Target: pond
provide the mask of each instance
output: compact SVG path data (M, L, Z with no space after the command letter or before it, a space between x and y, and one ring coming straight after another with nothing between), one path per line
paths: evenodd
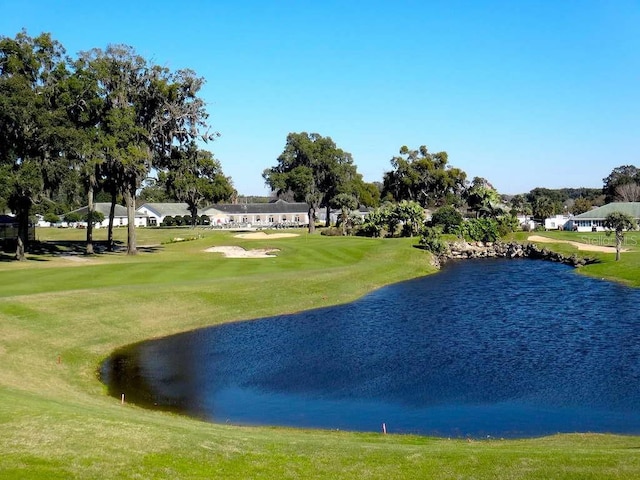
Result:
M460 437L528 437L564 432L606 432L640 434L640 290L577 275L570 267L540 260L503 260L454 261L437 274L385 287L351 304L209 328L133 345L117 352L102 365L101 374L111 394L145 406L171 410L218 423L291 426L362 431L381 431L384 422L387 432Z

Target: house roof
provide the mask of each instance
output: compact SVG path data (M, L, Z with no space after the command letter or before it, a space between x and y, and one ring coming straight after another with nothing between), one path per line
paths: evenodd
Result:
M596 208L584 213L574 216L574 220L602 220L611 213L616 212L622 212L636 219L640 219L640 202L615 202Z
M288 214L303 213L307 213L309 209L308 203L296 202L291 203L280 200L272 203L233 204L216 204L204 209L204 214L212 214L216 212L239 215L248 214L267 214L284 213Z
M172 216L181 216L190 215L187 203L145 203L138 208L146 208L157 215L161 217Z
M111 203L105 202L98 202L94 204L94 210L103 214L105 218L109 218ZM127 217L127 209L121 205L115 204L114 217ZM88 206L85 206L67 213L78 213L82 215L86 215L88 211ZM135 214L136 217L146 217L146 215L136 211Z

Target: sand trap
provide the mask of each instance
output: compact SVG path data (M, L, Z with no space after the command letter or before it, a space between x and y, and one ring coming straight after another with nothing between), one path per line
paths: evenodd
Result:
M571 241L552 239L552 238L534 235L528 237L528 241L544 243L566 243L576 247L578 250L585 251L591 251L609 253L616 253L616 248L612 246L607 246L583 243ZM621 251L626 251L626 249L621 249Z
M290 233L280 233L268 234L264 232L253 232L251 233L243 233L235 235L236 238L251 239L268 239L287 238L296 237L300 234Z
M205 252L222 253L228 258L274 258L273 253L280 251L277 249L257 249L245 250L244 248L237 246L217 246L215 247L211 247L205 250Z

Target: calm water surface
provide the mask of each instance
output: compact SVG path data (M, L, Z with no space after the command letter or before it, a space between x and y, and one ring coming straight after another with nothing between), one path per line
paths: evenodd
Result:
M223 422L369 431L380 431L383 421L389 432L449 436L527 437L562 432L610 432L640 434L640 290L579 276L570 267L542 261L522 260L480 260L452 263L440 273L380 289L351 304L290 315L214 327L138 344L115 353L102 367L102 378L114 396L152 407L173 410L215 422Z

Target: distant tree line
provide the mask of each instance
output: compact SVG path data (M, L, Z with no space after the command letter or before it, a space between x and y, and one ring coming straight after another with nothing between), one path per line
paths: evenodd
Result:
M199 95L204 80L188 69L172 71L140 56L128 45L112 45L79 53L75 58L68 57L62 45L46 33L33 38L23 31L12 38L0 36L0 209L15 212L20 226L16 257L23 259L31 213L58 215L79 204L88 204L88 218L94 218L96 200L112 203L108 237L111 247L115 203L123 202L128 212L127 254L136 254L134 211L140 199L150 202L179 201L188 203L192 227L201 221L197 211L205 203L237 200L237 192L211 152L199 148L198 143L211 141L219 134L210 130L205 104ZM342 234L367 232L374 236L416 235L424 225L424 213L427 208L437 218L448 218L440 227L460 232L451 221L456 212L482 226L491 220L501 232L513 226L517 214L530 215L540 220L558 213L580 213L610 200L640 201L640 170L630 164L615 168L603 181L603 188L539 188L514 196L502 196L485 177L468 179L465 171L450 164L446 151L432 152L424 145L414 149L402 145L380 182L364 182L350 153L337 146L331 138L315 133L290 133L275 165L262 171L264 180L278 198L309 204L309 230L313 232L318 212L325 209L326 227L330 224L331 210L338 210ZM359 226L352 212L360 207L373 210ZM93 253L92 222L87 223L87 253Z

